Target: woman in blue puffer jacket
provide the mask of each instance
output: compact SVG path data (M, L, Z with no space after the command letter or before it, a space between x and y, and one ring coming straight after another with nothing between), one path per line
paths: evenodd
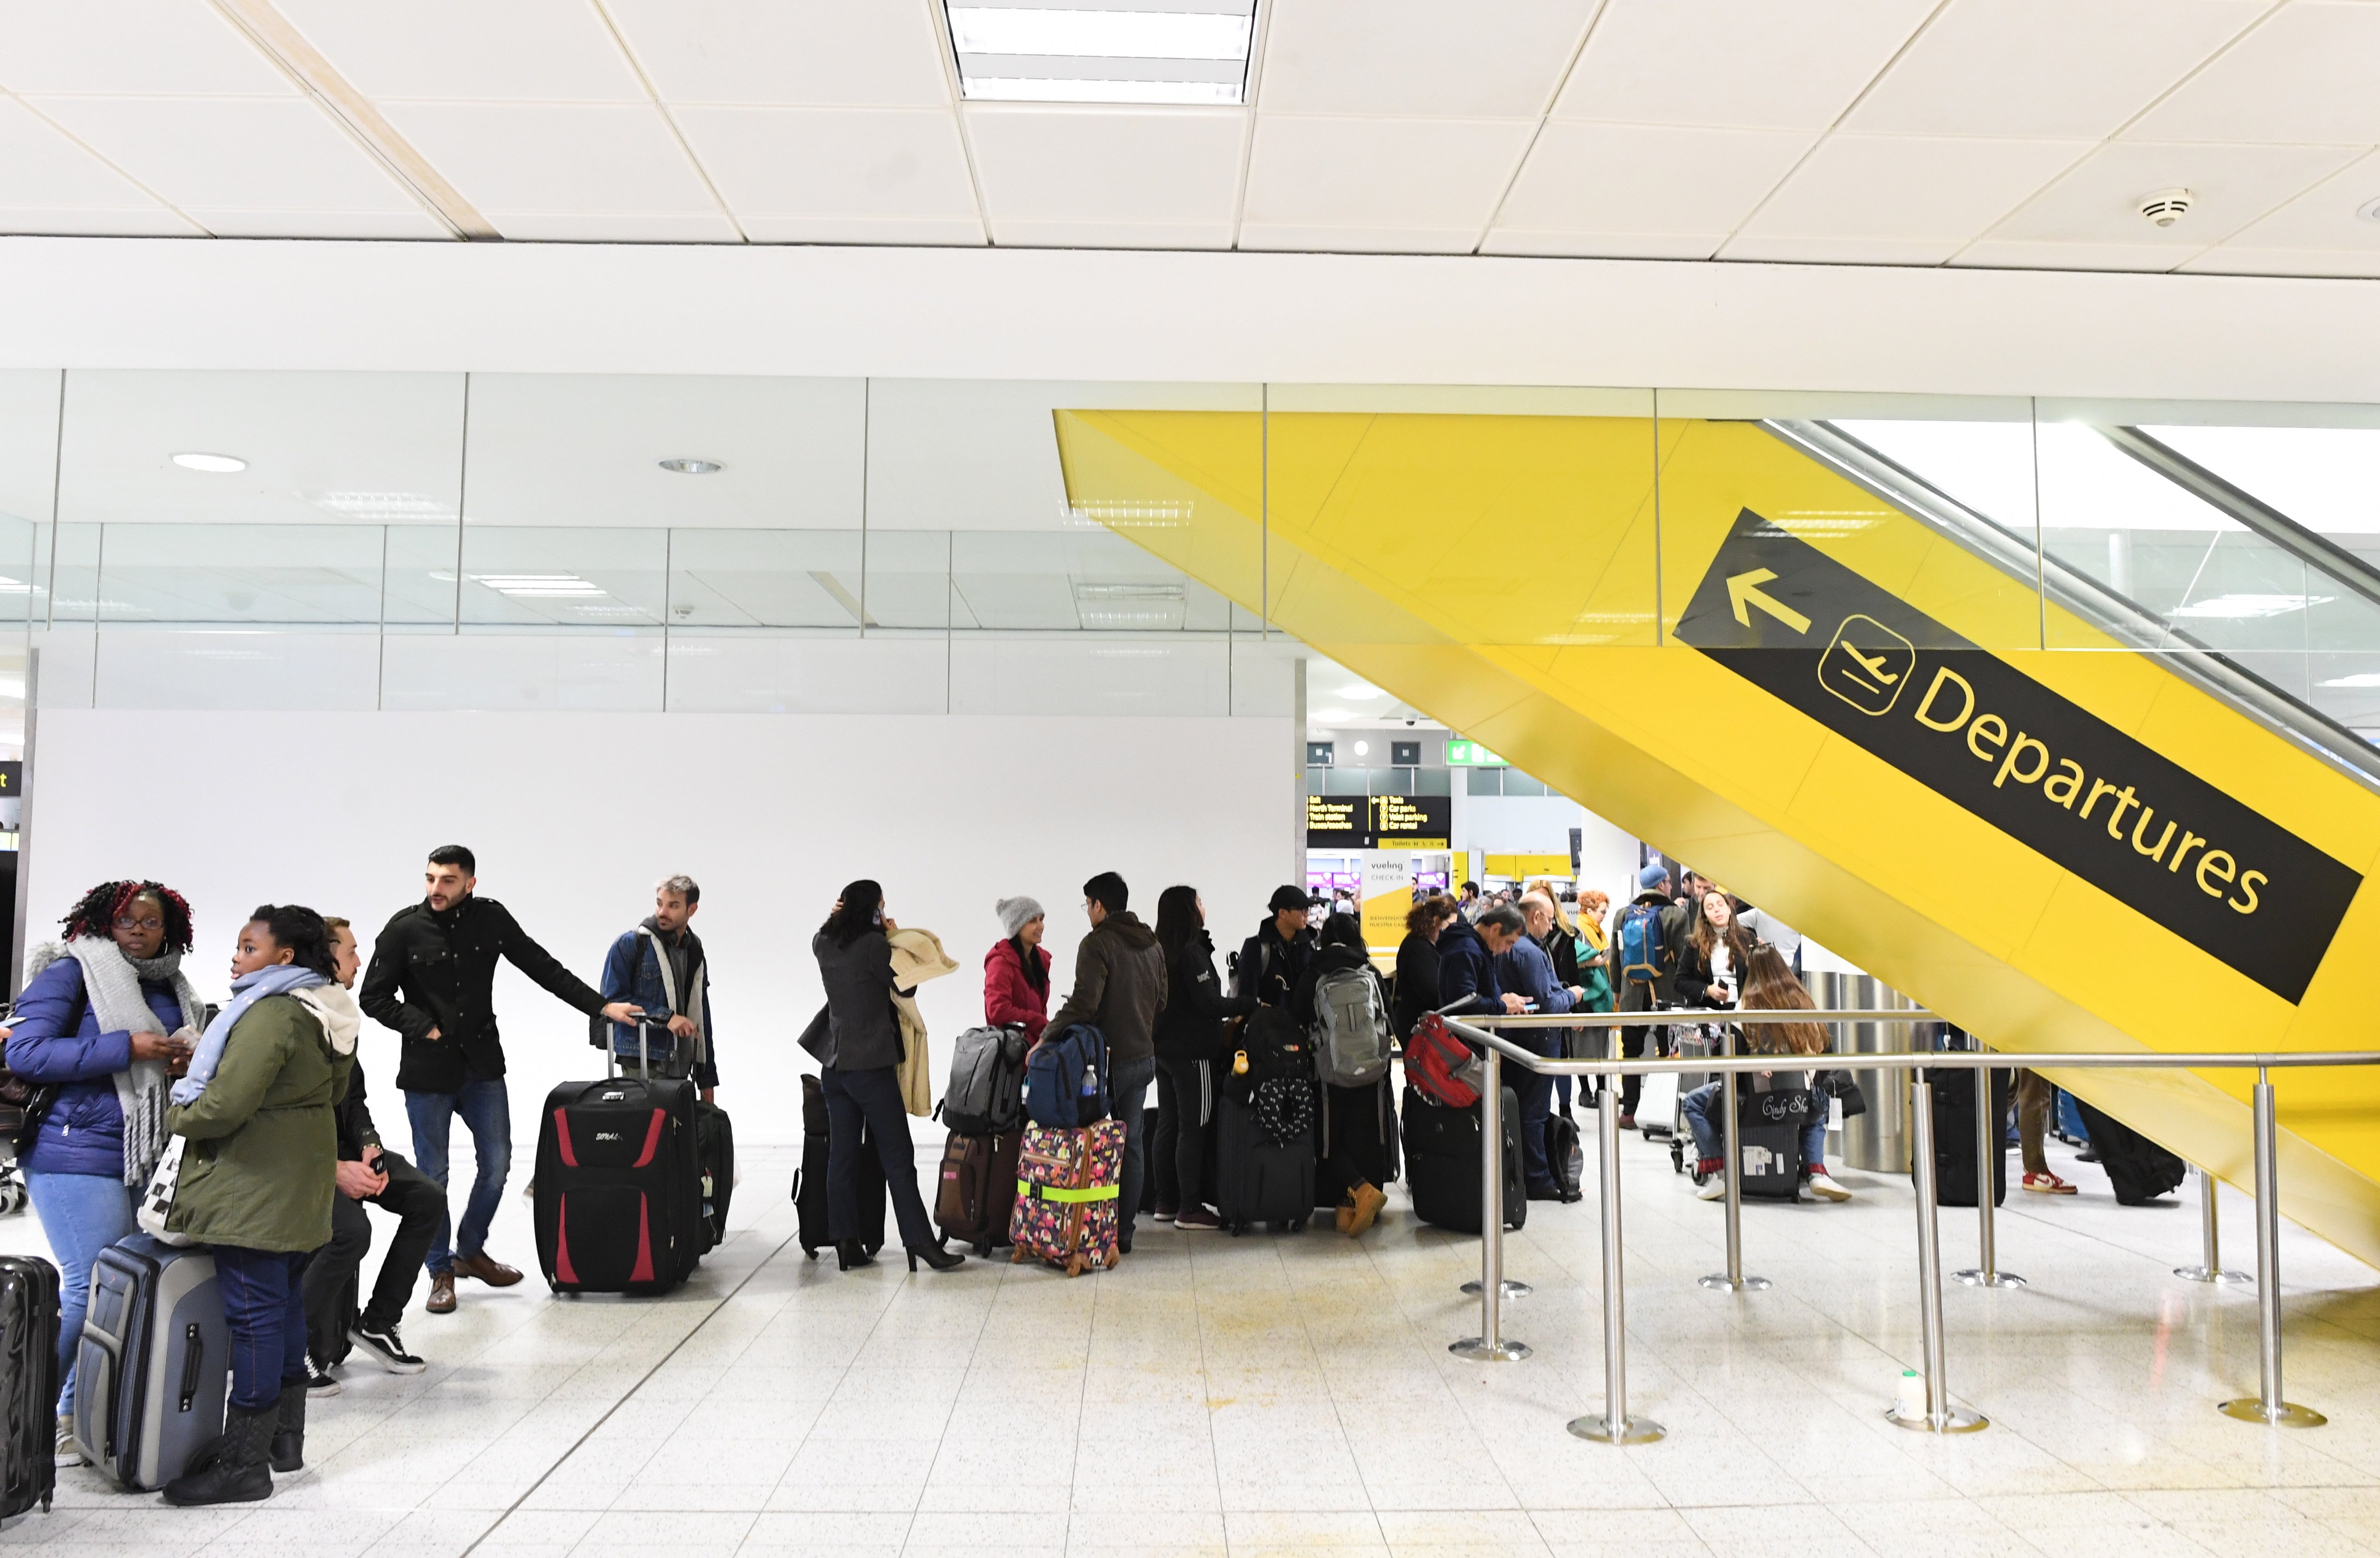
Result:
M100 1250L136 1231L136 1203L164 1149L170 1078L185 1067L205 1019L203 1004L179 967L192 942L189 911L183 897L155 882L106 882L92 889L64 919L66 943L29 953L29 976L6 1041L6 1064L20 1079L57 1089L18 1161L62 1276L61 1371L57 1453L62 1465L81 1459L72 1436L73 1364L87 1306L91 1266Z

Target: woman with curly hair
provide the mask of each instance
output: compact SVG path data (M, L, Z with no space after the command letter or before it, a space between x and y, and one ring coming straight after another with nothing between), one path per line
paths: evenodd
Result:
M136 1231L136 1201L165 1148L170 1077L185 1066L205 1021L203 1003L179 968L191 944L190 911L181 895L155 882L115 880L94 886L64 919L65 940L28 953L28 975L6 1047L6 1065L18 1077L53 1093L46 1111L20 1139L18 1162L62 1275L61 1380L56 1450L60 1464L78 1464L81 1457L72 1436L73 1367L87 1303L91 1265L99 1251Z

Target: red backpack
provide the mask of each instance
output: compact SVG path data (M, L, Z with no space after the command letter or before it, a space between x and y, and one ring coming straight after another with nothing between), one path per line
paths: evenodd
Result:
M1482 1062L1466 1042L1452 1033L1439 1014L1426 1014L1404 1043L1403 1058L1407 1081L1431 1102L1451 1108L1470 1108L1481 1096L1477 1085L1482 1078Z

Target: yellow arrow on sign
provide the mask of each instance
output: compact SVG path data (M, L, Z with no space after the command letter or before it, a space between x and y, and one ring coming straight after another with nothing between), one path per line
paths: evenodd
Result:
M1735 618L1742 626L1751 626L1748 607L1755 606L1775 617L1797 634L1807 633L1812 620L1769 596L1757 587L1778 578L1774 571L1764 567L1728 578L1727 586Z

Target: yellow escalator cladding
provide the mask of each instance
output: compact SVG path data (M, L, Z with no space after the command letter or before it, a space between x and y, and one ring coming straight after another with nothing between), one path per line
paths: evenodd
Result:
M2143 654L2129 651L2001 570L1754 423L1693 420L1402 413L1060 411L1055 423L1070 503L1346 667L1800 929L2002 1050L2192 1053L2374 1047L2370 971L2380 963L2380 910L2359 890L2380 851L2380 797ZM2367 1261L2380 1263L2380 1077L2346 1068L2277 1072L2285 1212ZM2252 1071L2093 1072L2055 1078L2239 1187L2253 1181L2245 1108Z

